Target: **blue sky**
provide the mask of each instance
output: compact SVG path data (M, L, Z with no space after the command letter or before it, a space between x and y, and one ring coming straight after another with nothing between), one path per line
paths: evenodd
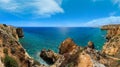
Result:
M120 0L0 0L0 23L2 23L17 26L41 26L45 27L50 26L68 27L89 26L99 26L107 24L116 24L120 23Z

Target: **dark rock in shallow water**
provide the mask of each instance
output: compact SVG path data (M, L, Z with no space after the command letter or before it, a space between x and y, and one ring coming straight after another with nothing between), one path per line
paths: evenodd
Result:
M88 47L94 49L94 43L91 41L88 42Z
M20 38L24 37L23 30L22 28L17 28L16 30L19 38Z
M44 60L49 64L53 64L59 59L60 55L55 53L51 50L49 50L43 49L40 54L40 57L44 59L42 60Z

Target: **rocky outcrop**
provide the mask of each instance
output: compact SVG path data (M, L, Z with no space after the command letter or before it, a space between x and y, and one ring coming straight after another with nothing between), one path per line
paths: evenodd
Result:
M60 67L62 63L65 59L64 56L56 53L51 50L49 50L43 49L40 54L40 57L44 59L42 60L45 60L50 66L51 67Z
M55 59L54 54L58 55L57 56L61 55L61 57L57 58L57 60L54 60L54 63L50 65L52 66L49 67L120 67L120 58L119 60L120 54L120 50L119 52L120 48L120 26L118 25L112 25L114 26L110 25L111 26L107 25L105 26L103 26L102 29L103 31L104 29L108 31L107 35L106 36L107 41L103 47L103 50L99 51L96 50L93 42L91 41L88 42L88 46L86 47L81 47L75 44L73 40L70 38L68 38L62 42L59 48L59 54L57 54L50 50L51 51L47 51L43 52L42 50L41 54L44 56L47 56L48 59L48 57L52 58L52 63L53 61L53 59ZM45 60L47 58L43 57L45 58L41 57ZM50 55L49 53L50 52Z
M44 59L48 64L54 64L62 55L56 53L51 50L49 50L43 49L40 54L40 57Z
M73 52L75 48L76 49L78 47L73 41L71 38L67 38L66 40L62 42L59 48L59 53L61 54Z
M1 57L3 61L6 56L8 56L14 59L16 59L14 60L18 63L18 67L38 67L39 66L40 67L40 64L36 64L36 61L27 54L27 53L22 46L19 41L19 35L21 37L22 30L21 32L19 28L19 32L20 31L18 34L18 28L12 27L14 26L9 26L5 24L1 24L0 27L0 59ZM4 62L2 62L4 64L5 66Z
M18 64L18 67L120 67L120 25L107 25L102 27L102 30L104 30L104 29L108 31L106 36L107 40L107 41L103 47L103 49L102 51L98 51L96 50L93 42L91 41L88 42L88 46L86 47L81 47L74 43L74 41L70 38L68 38L62 42L59 48L59 53L55 53L54 51L50 50L42 50L40 54L40 57L44 60L51 65L47 66L43 65L37 62L27 54L27 53L19 42L19 38L23 37L23 30L21 28L17 28L4 24L2 25L1 23L0 28L0 66L2 67L6 66L5 65L3 61L6 55L7 55L15 59Z
M50 67L62 67L69 66L69 64L73 63L71 62L76 62L76 60L74 59L76 59L78 55L76 54L79 52L80 48L81 47L77 46L71 38L68 38L62 42L59 48L59 54L52 52L54 51L48 50L49 51L43 50L41 51L40 56L42 58L46 61L50 61L50 59L52 63Z
M17 28L16 30L19 38L20 38L24 37L23 30L22 28Z
M88 42L88 47L94 49L94 43L91 41Z
M76 45L71 38L69 38L65 40L65 42L64 40L60 46L60 48L64 49L63 50L67 49L71 49L71 52L70 50L66 50L65 52L63 51L62 53L58 54L57 54L50 50L46 51L46 50L41 51L41 54L39 55L43 55L40 57L43 58L46 62L46 58L50 63L49 59L50 60L53 62L54 59L54 63L50 65L52 66L49 67L70 67L68 66L77 67L104 67L109 66L109 67L112 65L110 64L117 61L114 61L114 60L110 58L105 55L104 55L100 52L94 49L94 43L90 41L89 43L88 41L88 46L84 48L82 48ZM55 60L55 56L57 56L61 56L56 58L58 59L56 60ZM74 46L77 48L75 48L71 47ZM61 51L61 50L62 49L58 50ZM70 45L71 45L73 46L69 46ZM114 62L109 62L112 61ZM67 43L67 47L66 45ZM65 44L65 48L64 46ZM54 57L54 53L55 55Z
M108 55L113 56L119 58L120 58L120 25L109 25L105 26L102 26L106 28L105 30L107 30L107 37L106 35L107 41L103 47L103 48L102 52Z
M3 62L2 62L0 58L0 67L5 67Z

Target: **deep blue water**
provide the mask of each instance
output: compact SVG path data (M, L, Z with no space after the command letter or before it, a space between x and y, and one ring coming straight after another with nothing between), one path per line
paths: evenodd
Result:
M83 47L87 45L88 41L93 41L95 44L95 48L98 50L102 49L102 47L105 41L105 37L104 39L106 32L107 31L103 31L98 28L82 27L62 27L64 28L60 27L62 28L58 27L60 28L54 27L23 27L24 33L24 38L22 39L20 39L20 41L23 46L29 54L31 56L37 60L41 62L42 62L44 61L40 59L39 54L40 52L43 48L55 50L53 51L58 52L58 48L61 43L67 38L69 37L73 39L77 45L79 45Z

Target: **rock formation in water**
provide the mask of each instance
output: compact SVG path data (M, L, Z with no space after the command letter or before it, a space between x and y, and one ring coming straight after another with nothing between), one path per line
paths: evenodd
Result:
M51 50L49 50L43 49L41 52L40 57L42 57L48 64L52 64L56 62L62 55L55 53Z
M18 35L19 39L20 38L24 37L23 30L22 28L17 28L16 31Z
M59 48L59 52L58 54L50 50L46 51L47 50L43 50L40 55L45 61L50 62L49 60L53 61L52 62L49 67L120 67L120 25L107 25L100 28L103 30L107 30L108 32L106 36L107 41L103 47L104 48L100 51L96 50L93 42L91 41L88 42L88 46L84 47L84 48L79 46L75 44L73 40L70 38L68 38L62 42ZM57 56L57 60L56 58Z

